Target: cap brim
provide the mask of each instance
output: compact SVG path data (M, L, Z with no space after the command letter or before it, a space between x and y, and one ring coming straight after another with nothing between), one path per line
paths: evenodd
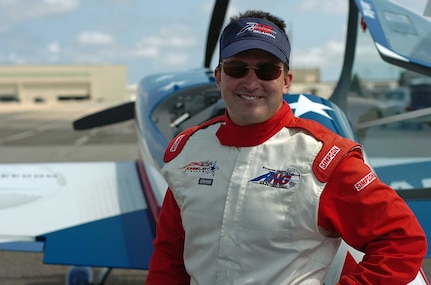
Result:
M287 56L277 47L273 44L269 42L263 40L255 39L242 39L232 43L224 48L221 52L221 58L225 59L233 56L239 53L247 50L256 49L262 50L272 54L283 62L287 62Z

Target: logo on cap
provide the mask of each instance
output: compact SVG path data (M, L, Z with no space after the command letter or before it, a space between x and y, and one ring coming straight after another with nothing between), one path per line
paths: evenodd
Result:
M273 29L271 26L258 23L254 22L247 22L245 26L235 35L238 36L248 31L251 32L269 36L275 39L275 35L277 34Z
M271 53L283 62L287 62L289 60L290 50L290 44L287 36L282 29L275 24L264 19L256 18L241 18L231 23L224 29L220 39L220 58L228 58L246 50L259 49Z

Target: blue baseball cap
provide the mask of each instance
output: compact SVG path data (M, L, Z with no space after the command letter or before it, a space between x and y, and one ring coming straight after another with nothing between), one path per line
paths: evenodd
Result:
M246 50L254 49L258 49L266 51L272 54L278 58L283 62L289 62L290 50L291 50L289 41L286 33L273 23L264 19L258 18L242 18L231 23L224 29L220 39L220 58L228 58Z

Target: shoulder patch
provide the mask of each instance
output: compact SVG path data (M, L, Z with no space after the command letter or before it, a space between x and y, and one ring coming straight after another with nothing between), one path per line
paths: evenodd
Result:
M355 184L355 188L358 192L363 190L365 188L375 180L377 179L376 173L375 175L371 170L368 174Z
M320 150L313 163L312 169L317 178L321 182L326 182L330 176L332 172L350 151L356 151L362 152L361 146L356 142L338 135L317 122L306 119L298 118L296 122L297 126L306 130L315 138L323 143L322 149Z
M332 161L340 151L341 150L338 146L334 145L333 145L329 151L326 154L321 161L320 160L319 166L322 170L326 170L330 165Z
M192 127L184 131L179 134L169 143L164 155L164 161L165 163L170 161L176 157L181 151L185 145L188 139L197 131L205 128L216 123L225 121L224 120L224 116L220 116L205 122L201 125Z
M330 176L332 172L338 165L346 156L346 155L352 151L360 151L361 153L361 148L359 144L355 142L345 138L336 135L334 140L323 140L323 146L322 148L316 157L312 167L313 171L317 178L321 182L326 182Z

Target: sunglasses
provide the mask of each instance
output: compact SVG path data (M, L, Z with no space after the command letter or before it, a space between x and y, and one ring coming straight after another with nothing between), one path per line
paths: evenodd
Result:
M224 72L229 76L236 78L241 78L248 74L249 69L253 69L256 75L259 79L267 81L272 80L279 78L282 72L282 67L273 64L263 63L265 64L260 64L256 66L247 66L245 63L233 61L228 61L219 64L222 66Z

